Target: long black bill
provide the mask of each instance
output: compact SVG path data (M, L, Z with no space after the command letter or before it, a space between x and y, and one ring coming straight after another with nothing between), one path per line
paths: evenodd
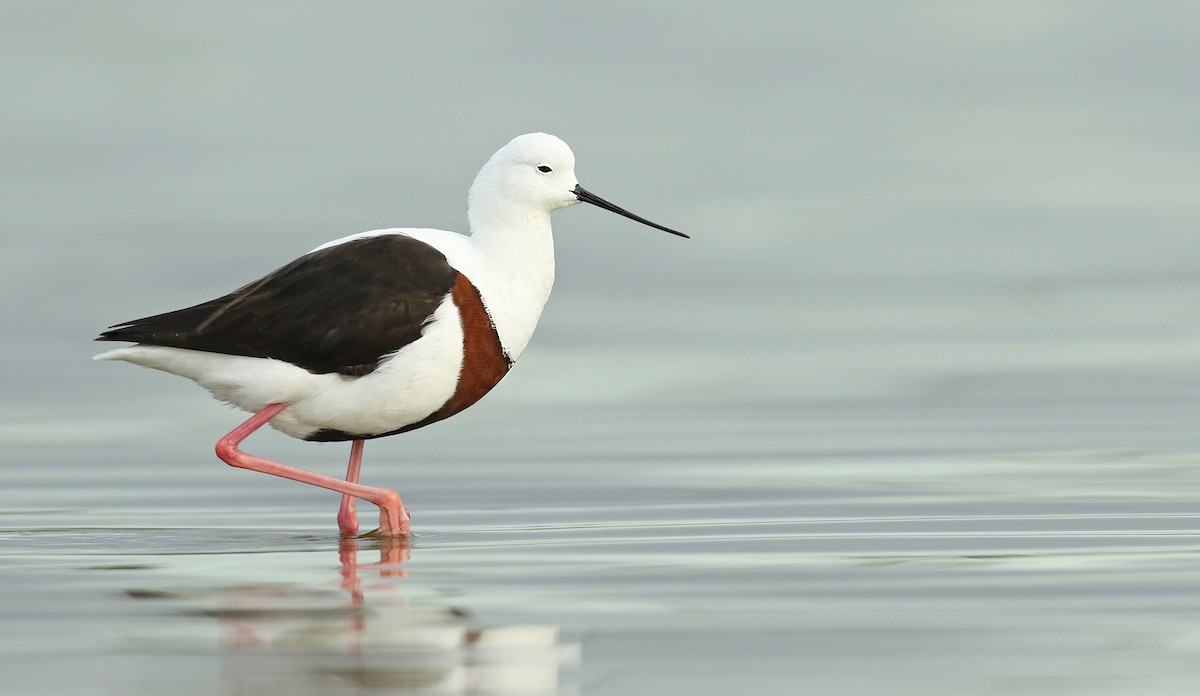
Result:
M577 185L572 191L580 201L591 204L608 211L613 212L651 227L685 238L690 238L688 235L650 221L611 203L591 193Z

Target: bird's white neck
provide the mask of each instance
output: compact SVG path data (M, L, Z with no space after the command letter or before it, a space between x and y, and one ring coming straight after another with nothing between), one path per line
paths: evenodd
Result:
M549 213L495 200L479 201L472 190L469 212L472 245L476 252L478 278L471 278L479 288L508 355L515 360L527 345L551 291L555 270L553 242Z

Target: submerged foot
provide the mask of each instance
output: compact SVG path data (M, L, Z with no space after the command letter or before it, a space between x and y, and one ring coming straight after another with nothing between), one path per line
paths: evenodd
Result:
M350 537L357 536L359 532L359 525L356 512L356 498L349 495L343 495L342 501L338 511L337 520L341 535L345 537Z
M398 537L410 537L410 517L399 496L395 491L387 490L385 498L377 502L380 510L380 527L372 533L377 536Z

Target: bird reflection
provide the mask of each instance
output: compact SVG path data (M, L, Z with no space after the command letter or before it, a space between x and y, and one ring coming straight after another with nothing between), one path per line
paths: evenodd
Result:
M359 566L358 559L360 548L360 538L348 536L344 536L339 539L339 558L341 566L342 588L350 592L354 604L362 604L363 598L360 570L378 574L382 578L399 578L407 576L407 572L398 566L410 558L410 546L408 537L381 536L375 541L379 551L380 562Z
M578 661L578 645L560 643L557 627L545 625L488 625L464 608L417 599L407 586L410 549L407 537L339 538L337 550L340 576L336 588L271 584L225 586L198 592L130 591L131 597L172 601L184 616L216 621L222 687L226 694L354 694L385 688L388 693L481 695L486 694L526 694L534 696L563 693L559 670ZM193 652L196 645L178 646ZM188 633L204 634L193 626Z

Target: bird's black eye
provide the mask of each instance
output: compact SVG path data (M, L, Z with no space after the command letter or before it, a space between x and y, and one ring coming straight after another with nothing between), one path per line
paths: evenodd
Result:
M545 173L549 173L553 170L550 166L546 165L541 165L536 168L541 172Z

